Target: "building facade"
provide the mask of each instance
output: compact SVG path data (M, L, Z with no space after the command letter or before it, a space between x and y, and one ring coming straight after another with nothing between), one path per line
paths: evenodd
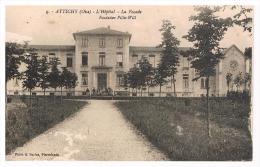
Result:
M128 91L132 95L133 95L130 90L126 90L123 86L123 74L131 68L143 57L147 58L154 68L159 62L161 55L161 48L151 47L130 46L131 34L127 32L123 32L111 29L110 27L102 27L96 29L73 33L75 45L31 45L30 47L37 49L38 56L47 56L49 61L55 57L59 58L61 63L60 67L66 67L72 72L76 73L78 77L78 83L76 88L71 92L76 95L86 95L86 91L95 89L101 91L110 88L115 92L123 92ZM210 78L210 94L216 96L224 96L228 89L226 79L226 73L232 73L234 77L240 73L244 74L249 71L249 63L241 51L234 45L225 50L225 58L216 66L216 75ZM177 96L201 96L206 94L205 78L201 78L196 81L191 81L196 75L196 70L192 68L190 62L186 57L180 56L180 63L178 67L178 72L176 76L176 92ZM27 90L23 90L21 81L15 79L7 82L7 94L28 94ZM162 96L169 96L173 95L173 84L171 81L162 87ZM159 87L153 87L148 89L150 93L148 95L146 87L142 90L144 96L159 96ZM33 93L42 94L40 88L36 88ZM234 84L230 84L230 90L235 89ZM190 48L181 47L180 50L184 51ZM52 93L54 90L50 88L46 91ZM65 95L69 92L65 90L63 95ZM21 66L20 68L22 71L25 67ZM59 92L54 93L59 94Z

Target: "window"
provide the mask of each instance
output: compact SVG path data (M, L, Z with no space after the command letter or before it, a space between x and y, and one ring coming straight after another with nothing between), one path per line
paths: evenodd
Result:
M73 65L72 61L73 63L72 57L67 57L67 67L72 67L73 66L72 63Z
M123 67L123 53L122 52L118 52L117 55L117 67Z
M100 48L104 48L105 46L105 38L100 38L99 41L99 46Z
M202 78L201 79L201 89L206 89L206 79Z
M183 74L183 86L185 89L189 88L189 75L187 74Z
M119 39L117 39L117 47L122 48L123 46L123 39L121 38Z
M99 52L99 65L101 66L105 66L105 52Z
M124 85L123 74L117 74L117 78L116 83L117 86L123 86Z
M88 52L82 52L82 66L87 66L88 64Z
M149 63L152 64L153 67L155 67L155 55L149 55Z
M88 73L87 72L83 72L82 74L82 78L81 83L83 86L87 86L88 84Z
M82 40L81 43L82 47L84 47L88 46L88 40L86 36L82 36Z

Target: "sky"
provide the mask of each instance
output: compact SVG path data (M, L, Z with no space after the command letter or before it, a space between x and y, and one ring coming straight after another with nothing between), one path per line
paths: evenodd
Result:
M191 46L193 45L181 36L186 35L194 23L188 20L190 16L196 14L193 6L114 6L8 6L6 9L6 25L7 39L10 35L15 36L20 36L32 39L30 43L32 44L55 45L73 45L75 42L72 33L79 31L83 31L101 27L105 27L109 26L113 29L126 32L127 31L132 34L130 45L133 46L157 46L161 41L161 34L159 31L163 19L169 19L176 28L174 33L180 41L180 46ZM252 46L253 42L253 37L247 32L243 32L243 28L236 26L229 29L221 43L221 47L228 47L234 44L243 51L247 47ZM101 9L111 10L117 13L107 15L103 14L101 16L132 16L136 16L136 19L115 20L99 19L100 14L94 13L92 12ZM232 16L235 11L227 9L217 15L224 17ZM78 9L77 13L54 13L59 9ZM140 10L142 14L121 14L122 9L127 12L130 10L136 11ZM91 14L83 13L85 14L79 14L79 10L92 11Z

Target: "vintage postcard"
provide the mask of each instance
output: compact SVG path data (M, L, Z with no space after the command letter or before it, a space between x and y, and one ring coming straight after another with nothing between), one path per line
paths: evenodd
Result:
M109 5L56 5L50 6L38 5L5 5L5 97L6 101L5 118L5 161L11 161L120 161L240 161L253 162L253 111L252 107L254 40L254 5L191 5Z

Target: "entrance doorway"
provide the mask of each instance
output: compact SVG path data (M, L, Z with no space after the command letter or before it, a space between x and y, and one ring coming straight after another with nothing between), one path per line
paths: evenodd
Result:
M98 73L97 76L97 83L98 83L97 87L99 90L103 90L107 88L107 74L105 73Z

